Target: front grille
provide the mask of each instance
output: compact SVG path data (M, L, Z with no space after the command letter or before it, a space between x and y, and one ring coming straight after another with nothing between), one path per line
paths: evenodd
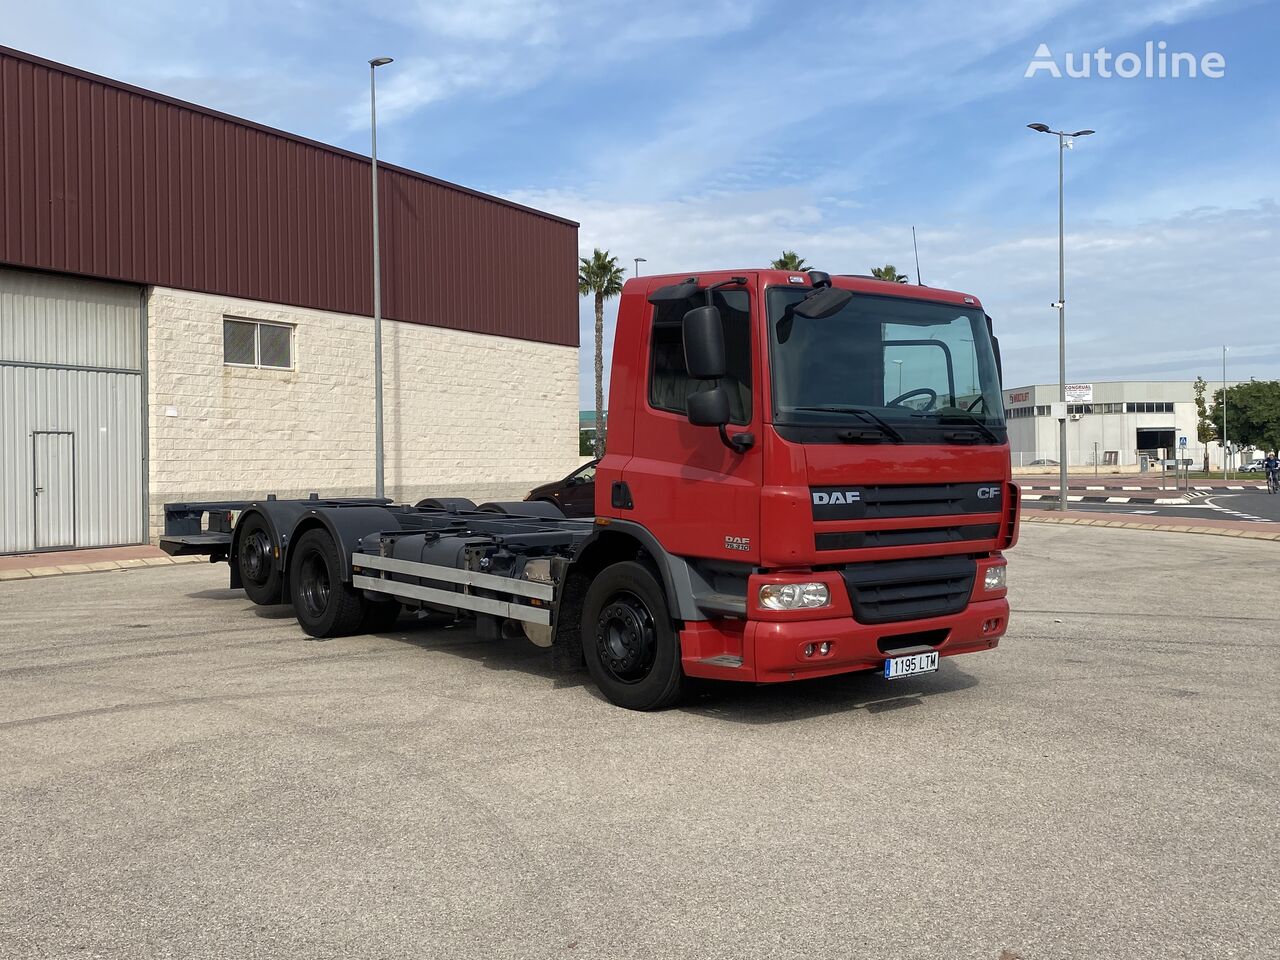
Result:
M918 560L887 561L848 565L842 572L850 598L855 620L865 624L879 624L921 619L958 613L965 608L972 593L977 565L975 560L964 557L941 557Z
M999 536L1000 524L972 524L910 529L879 529L843 532L819 533L815 535L815 548L820 551L919 545L945 544L977 540L993 539Z
M1004 487L999 481L979 483L962 483L923 485L824 486L811 488L812 514L815 520L887 519L944 516L1001 512Z

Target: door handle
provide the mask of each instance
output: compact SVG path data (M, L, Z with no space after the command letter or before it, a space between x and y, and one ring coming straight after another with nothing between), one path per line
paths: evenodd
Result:
M40 494L44 491L44 487L36 487L35 490L35 494L39 495Z

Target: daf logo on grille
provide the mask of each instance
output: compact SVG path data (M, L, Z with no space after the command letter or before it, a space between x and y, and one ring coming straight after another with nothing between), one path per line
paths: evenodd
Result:
M812 492L812 500L814 505L842 504L859 502L861 498L860 491L852 490L845 491L823 492Z
M990 486L988 487L981 487L977 488L977 495L978 499L998 499L1000 496L1000 488L997 486Z

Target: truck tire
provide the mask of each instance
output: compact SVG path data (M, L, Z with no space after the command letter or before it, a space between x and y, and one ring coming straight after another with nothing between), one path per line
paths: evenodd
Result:
M266 519L257 513L252 513L244 522L239 534L235 560L244 592L252 602L258 605L275 605L283 602L281 572L275 558L272 534Z
M315 528L303 534L290 552L290 594L296 618L306 634L319 638L343 636L358 632L364 620L367 602L361 593L342 580L343 561L329 531Z
M370 601L366 599L366 609L363 621L361 625L361 632L368 633L380 633L392 630L398 621L401 613L401 604L397 601Z
M584 658L590 675L607 698L616 705L642 711L661 709L676 702L683 691L684 681L679 640L659 581L645 566L635 562L621 562L604 568L591 583L584 599L581 632Z

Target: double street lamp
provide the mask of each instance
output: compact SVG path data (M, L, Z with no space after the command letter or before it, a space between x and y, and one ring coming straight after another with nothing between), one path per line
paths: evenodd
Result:
M374 376L375 388L375 497L381 498L385 497L383 410L382 343L379 232L378 173L376 141L376 106L375 73L377 68L392 63L394 58L381 57L370 60L371 145L372 175L372 243L373 267Z
M1059 147L1059 177L1058 188L1059 238L1058 260L1059 274L1059 296L1057 302L1052 305L1059 310L1059 368L1061 415L1059 422L1060 510L1065 511L1068 504L1068 465L1066 403L1065 340L1064 206L1063 191L1064 150L1069 149L1075 138L1091 135L1096 131L1085 129L1070 133L1053 130L1044 123L1032 123L1027 125L1031 130L1057 136Z

